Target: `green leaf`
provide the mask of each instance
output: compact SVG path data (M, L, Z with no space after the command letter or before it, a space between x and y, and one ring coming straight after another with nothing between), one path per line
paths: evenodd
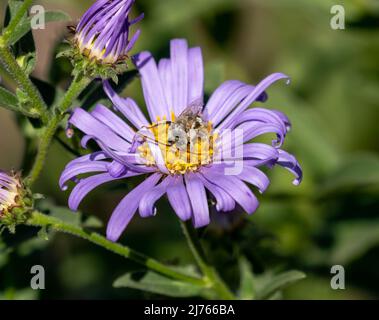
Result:
M2 87L0 87L0 106L2 107L13 111L18 109L18 100L16 96L12 93L6 89Z
M83 223L82 226L86 228L102 228L104 225L102 221L98 218L93 216L89 216Z
M335 172L328 176L328 179L324 183L320 189L324 195L325 194L370 185L379 185L379 157L375 154L371 154L367 153L367 154L356 155L347 159Z
M27 32L22 35L12 47L12 50L20 65L25 70L30 74L34 70L35 64L35 60L36 52L33 34L30 28ZM7 13L7 19L14 19L15 14L18 14L23 1L10 1ZM15 28L16 29L22 24L28 20L26 12ZM17 31L15 30L7 34L8 37L7 42L9 39L9 37L14 37ZM27 60L23 59L27 56Z
M34 52L30 52L26 54L18 57L17 60L18 63L27 75L30 75L34 70L36 63L36 53Z
M243 257L244 258L241 258L239 263L240 269L240 284L239 291L238 289L240 299L245 300L251 300L255 298L255 294L256 294L255 290L254 281L255 281L251 265L247 259Z
M20 26L27 21L27 15L28 7L24 5L24 1L20 0L9 0L5 19L5 24L6 28L3 32L3 36L6 40L10 46L10 39L18 35ZM22 36L18 38L19 40ZM29 31L27 30L26 34Z
M30 31L31 31L31 24L33 17L25 17L10 36L8 41L9 45L13 45L18 41ZM68 21L71 20L70 16L63 12L59 11L47 11L45 14L45 23L54 22L64 21Z
M47 199L43 199L37 203L37 208L42 211L47 213L56 218L63 221L64 223L72 225L77 227L90 228L103 228L103 222L98 218L94 216L83 217L83 214L80 212L74 212L67 208L68 207L63 207L55 205L51 200Z
M195 285L174 280L167 278L156 273L148 272L143 274L137 273L127 274L119 278L114 282L113 286L116 288L121 288L125 287L144 291L156 294L179 298L199 296L203 295L202 294L203 288Z
M379 220L354 221L339 223L335 230L336 241L331 252L331 264L340 264L345 265L361 257L372 248L379 245Z
M79 212L73 212L66 207L62 207L58 206L48 199L44 199L46 200L39 201L37 204L37 208L42 211L49 213L52 216L68 224L70 224L74 226L80 226L81 224L81 213Z
M257 295L256 299L269 299L273 296L279 291L300 280L304 279L307 276L302 272L294 270L295 271L289 271L274 275L270 272L263 275L259 277L256 277Z
M55 207L51 212L51 216L55 217L64 222L75 226L80 226L81 224L81 214L77 212L73 212L67 208L63 207Z
M73 19L65 12L61 11L60 11L47 11L45 14L45 20L47 23L52 22L56 22L69 21Z
M25 241L20 244L17 249L17 253L21 256L25 257L32 253L36 251L39 251L45 249L49 244L48 239L38 236Z
M19 10L23 2L22 0L9 0L8 3L8 8L7 6L6 14L4 22L4 27L8 27L10 22L15 16L16 14Z
M201 279L201 275L198 270L198 268L194 265L185 265L183 266L170 266L170 268L188 276Z

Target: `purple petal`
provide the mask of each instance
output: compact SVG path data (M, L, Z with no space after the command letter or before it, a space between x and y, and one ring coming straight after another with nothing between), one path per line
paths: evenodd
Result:
M215 184L212 183L206 179L201 175L199 175L199 177L207 189L212 193L216 200L216 207L217 211L224 212L229 212L235 209L236 205L236 204L233 198L225 191Z
M141 14L136 18L129 22L130 25L133 25L141 21L144 17L144 13Z
M165 178L160 184L156 186L149 191L144 194L141 199L139 205L139 210L141 217L145 218L150 217L155 215L156 213L155 203L166 193L167 188L169 184L169 177Z
M245 161L243 164L242 172L235 177L237 177L241 180L253 185L259 189L260 193L263 193L268 187L270 182L267 176L260 170L254 167L249 166L245 164ZM225 170L227 166L220 164L222 165L216 165L212 166L212 171L221 175L225 174Z
M204 185L201 181L197 176L197 174L185 174L185 180L187 189L192 207L193 213L193 219L195 228L200 228L206 226L210 223L210 216L206 192Z
M260 170L254 167L246 166L244 166L242 173L238 176L240 179L248 183L253 185L259 189L260 193L262 193L266 191L270 183L270 181L266 175Z
M108 162L104 161L94 161L88 160L90 161L84 161L78 162L74 165L70 165L66 167L64 171L63 171L59 181L60 188L63 190L67 190L67 186L65 184L70 180L71 180L79 175L89 173L94 173L105 172L109 169L107 169Z
M219 153L224 159L228 159L229 156L233 158L238 157L245 156L245 153L241 155L236 151L244 147L243 152L248 151L242 144L248 142L253 139L261 135L275 133L279 139L273 140L272 145L276 147L280 147L284 143L284 138L283 133L280 126L272 124L269 124L256 122L249 124L245 123L241 125L233 131L227 130L223 130L220 135L219 140L220 147ZM234 152L238 154L234 156L232 155Z
M236 130L238 135L243 134L243 142L247 142L261 135L272 133L276 134L278 138L277 140L273 140L273 146L280 147L284 142L285 136L281 126L273 123L268 123L270 124L264 123L255 122L253 123L244 123L239 126Z
M278 149L275 148L269 145L258 143L244 144L244 164L251 166L260 166L265 165L271 167L276 163L279 157Z
M6 181L12 183L10 182L15 182L18 180L16 179L12 176L11 176L5 172L4 171L0 171L0 180Z
M216 171L216 172L211 169L203 170L203 174L206 179L216 185L225 190L230 196L234 198L237 203L249 214L251 214L255 212L259 205L259 203L257 199L250 189L238 178L234 176L228 176L220 174Z
M268 87L272 85L275 82L282 79L289 79L289 77L281 73L276 73L269 76L259 83L254 89L242 102L239 106L235 108L233 112L225 119L219 127L219 129L228 128L237 118L241 113L245 110L262 95Z
M133 140L135 133L127 124L111 111L106 107L100 104L98 104L91 113L92 117L93 116L107 126L112 129L112 131L129 142Z
M161 178L161 174L154 174L149 177L143 182L135 188L122 200L114 211L109 221L107 228L107 238L112 241L117 241L133 217L139 206L139 203L144 194L152 189L158 182Z
M170 203L173 209L181 220L184 221L191 219L192 215L192 209L188 194L181 175L174 176L170 176L166 179L170 179L170 183L167 189L167 195Z
M108 163L107 165L107 169L110 175L114 177L115 178L117 178L125 174L127 170L127 167L124 165L116 161L112 161L112 163Z
M294 174L296 178L293 182L293 184L297 186L298 185L302 182L303 176L302 168L294 156L282 150L278 150L279 152L279 158L277 163L281 166L285 168L293 174Z
M78 165L79 163L91 161L97 161L107 159L107 157L104 152L100 151L101 152L95 152L91 154L86 155L75 159L71 161L71 162L67 164L66 168L70 168L69 167Z
M217 88L210 98L206 106L205 107L204 112L208 119L209 120L213 119L214 116L227 99L233 95L235 91L244 86L245 84L242 82L235 80L231 80L224 82L222 85Z
M269 124L272 123L281 127L283 132L282 134L284 137L287 133L289 124L288 119L284 114L279 115L279 113L275 111L261 108L253 108L243 112L236 120L232 125L231 128L233 128L243 123L250 122L260 122Z
M188 76L189 75L188 68L188 45L186 40L182 39L175 39L171 41L171 60L172 74L174 80L172 84L173 104L174 111L177 116L189 105L188 96L189 79Z
M165 97L163 90L162 85L155 60L149 52L143 52L133 57L133 60L141 75L143 91L145 99L151 122L156 122L158 117L169 116L168 104Z
M279 117L285 125L287 129L287 131L291 131L290 130L292 126L291 122L287 116L282 112L277 110L272 110L272 112L274 112L278 117L279 115Z
M69 121L73 125L75 126L86 134L95 138L107 144L111 148L118 150L128 150L130 144L117 135L107 126L92 116L87 112L81 108L77 108L73 113Z
M254 87L249 85L243 85L239 87L238 87L219 107L212 115L210 119L215 127L237 106L254 90Z
M16 190L15 182L10 182L4 181L0 179L0 191L3 188L11 189L15 189Z
M129 172L123 176L116 178L112 176L108 173L100 174L86 178L80 181L72 191L69 198L69 206L71 210L76 211L80 204L87 194L99 186L105 183L126 178L138 175L141 175L141 173Z
M129 42L127 46L125 51L127 52L131 51L139 38L141 34L141 30L139 28L132 37ZM144 17L143 13L140 17Z
M118 95L113 89L109 81L103 81L103 87L105 92L114 105L116 110L120 111L135 127L139 129L141 127L149 125L149 123L146 118L143 114L141 110L135 102L135 101L129 98L123 98Z
M89 56L101 60L113 63L128 53L128 51L132 48L138 37L139 31L132 37L131 41L128 40L130 33L129 27L142 19L143 15L130 22L129 17L130 12L135 0L126 0L114 1L100 0L95 2L83 16L79 23L76 31L79 41L81 50L89 49Z
M203 61L202 52L200 47L199 47L189 49L188 54L188 75L189 79L188 84L188 105L196 101L203 103L204 97L204 68Z
M164 93L166 98L168 115L170 115L171 111L174 111L173 91L172 93L173 87L173 83L171 61L168 59L161 59L159 62L159 67L158 65L159 73Z

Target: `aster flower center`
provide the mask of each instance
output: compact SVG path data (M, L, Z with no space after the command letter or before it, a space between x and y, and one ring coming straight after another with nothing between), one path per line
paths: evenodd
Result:
M215 133L211 122L205 122L200 115L191 113L184 113L177 118L172 112L170 121L165 117L162 118L158 117L155 123L140 131L140 135L144 138L144 141L138 149L139 154L146 162L147 166L157 166L156 159L151 149L151 144L158 146L163 157L164 165L171 174L185 174L189 172L196 172L203 166L211 164L213 160L215 152L215 143L217 139L217 133Z

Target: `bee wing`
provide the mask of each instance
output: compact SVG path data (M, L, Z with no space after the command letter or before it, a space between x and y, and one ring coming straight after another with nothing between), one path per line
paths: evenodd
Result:
M186 107L180 115L179 118L191 115L200 115L202 112L203 108L203 104L201 100L199 100L201 99L193 101L187 108Z

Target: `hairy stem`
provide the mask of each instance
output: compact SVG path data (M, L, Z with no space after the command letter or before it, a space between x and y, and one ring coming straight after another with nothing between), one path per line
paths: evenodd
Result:
M146 256L128 247L110 241L98 233L85 231L80 227L68 224L56 218L35 211L31 215L26 224L30 226L48 228L55 231L70 234L89 241L114 253L131 260L153 271L171 278L201 286L204 286L204 280L190 276L177 271L163 264L152 258Z
M59 126L61 119L60 115L56 115L51 118L47 126L44 131L39 143L37 155L32 168L25 182L30 186L38 179L41 173L46 160L51 143L56 132Z
M227 300L233 300L236 298L224 282L220 277L217 271L213 266L209 264L206 258L201 244L194 229L190 223L186 222L180 222L189 247L200 269L204 275L207 282L209 282L213 289L218 294L219 298Z
M31 108L25 112L33 114L37 114L41 117L42 121L46 123L48 119L47 107L42 97L39 92L30 79L24 72L19 65L4 41L0 36L0 60L3 65L12 78L15 80L21 90L26 93L30 101Z
M50 119L46 128L45 129L40 141L37 156L31 171L27 179L27 184L30 186L38 179L41 173L47 157L49 149L55 134L60 124L64 117L65 113L71 106L74 101L80 94L88 85L90 83L91 79L83 76L79 73L74 79L70 87L67 91L65 95L62 99L53 110L53 114Z
M57 104L57 109L60 111L57 113L65 114L72 105L72 104L77 98L80 94L90 83L92 79L83 75L80 71L75 77L66 93L61 102Z

